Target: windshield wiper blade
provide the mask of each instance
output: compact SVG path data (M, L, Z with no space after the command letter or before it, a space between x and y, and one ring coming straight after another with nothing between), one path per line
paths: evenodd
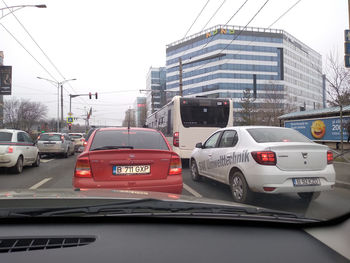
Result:
M89 150L92 151L101 150L116 149L134 149L134 147L132 146L102 146L104 147L100 147Z
M320 220L309 218L290 212L269 209L250 206L234 206L218 204L211 204L191 202L175 201L166 201L149 198L148 199L122 200L115 202L98 205L81 206L68 208L64 207L54 208L23 209L10 211L10 215L27 215L35 217L68 216L167 216L204 217L233 219L238 218L243 219L297 222L310 223L319 222Z

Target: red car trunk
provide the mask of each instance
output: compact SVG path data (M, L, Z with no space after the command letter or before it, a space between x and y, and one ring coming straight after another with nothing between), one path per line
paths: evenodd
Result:
M164 179L167 177L169 170L171 157L171 153L169 151L159 150L141 150L118 149L116 150L112 150L94 151L89 153L89 157L92 175L95 181L122 181L141 180Z

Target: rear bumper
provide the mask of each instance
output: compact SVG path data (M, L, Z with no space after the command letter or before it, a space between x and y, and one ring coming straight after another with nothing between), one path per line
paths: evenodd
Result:
M14 154L8 155L10 154L4 154L0 155L0 167L12 167L16 164L18 157L13 155Z
M261 168L260 173L252 169L248 173L248 170L245 174L246 179L251 190L256 192L260 192L273 194L282 193L314 192L325 191L333 189L335 184L335 171L333 165L327 165L325 169L320 171L282 171L274 166L266 166ZM320 185L316 186L294 186L293 182L293 178L316 178L314 177L320 178ZM277 188L270 192L265 191L263 187L272 187Z
M92 178L81 178L73 177L73 186L76 188L94 188L107 189L130 190L137 190L159 192L181 194L183 186L182 175L173 175L166 178L167 179L155 180L151 180L129 181L96 181Z

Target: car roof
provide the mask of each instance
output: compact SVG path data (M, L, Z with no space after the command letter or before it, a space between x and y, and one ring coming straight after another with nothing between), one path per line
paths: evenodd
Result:
M25 132L21 130L11 129L0 129L0 132L7 132L11 133L18 132Z
M128 127L109 127L107 128L99 128L96 130L102 131L119 130L128 130ZM159 131L154 129L148 128L134 127L130 127L130 130L137 131L148 131L159 132Z
M265 128L276 129L290 129L290 128L275 126L260 126L254 125L256 126L236 126L226 127L219 130L223 130L238 129L244 130L251 129Z

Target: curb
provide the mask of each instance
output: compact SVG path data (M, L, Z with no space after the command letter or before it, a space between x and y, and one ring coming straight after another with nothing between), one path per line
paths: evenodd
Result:
M346 189L350 189L350 183L345 182L341 181L336 181L335 186L336 187L344 188Z

